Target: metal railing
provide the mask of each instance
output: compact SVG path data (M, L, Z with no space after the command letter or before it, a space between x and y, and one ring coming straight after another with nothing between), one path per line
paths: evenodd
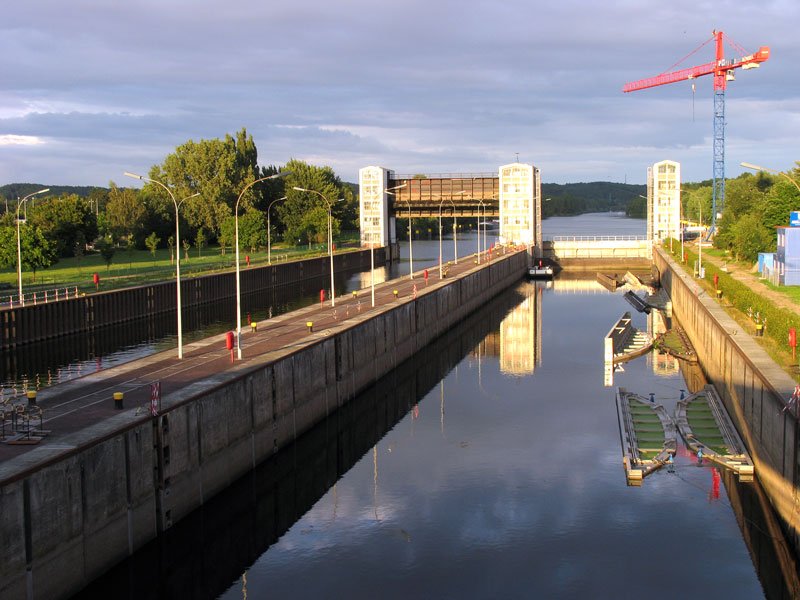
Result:
M56 288L47 290L24 293L21 298L18 293L7 296L0 296L0 307L7 307L12 308L21 304L27 305L31 304L35 305L66 300L72 298L77 298L79 295L78 286L71 287Z
M544 235L543 237L544 241L557 242L597 242L601 241L605 242L610 241L635 241L639 242L648 240L646 236L621 235L607 236L567 236L559 235L555 236L551 235Z

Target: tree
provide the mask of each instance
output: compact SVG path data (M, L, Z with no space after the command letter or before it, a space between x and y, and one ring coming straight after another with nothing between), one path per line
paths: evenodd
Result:
M764 251L771 246L775 247L775 235L763 225L761 217L754 213L748 213L735 222L731 229L733 241L732 248L736 260L746 260L754 263L758 257L758 253Z
M97 221L88 200L73 194L65 194L58 197L47 197L28 209L29 223L39 228L45 236L53 243L55 252L61 257L73 256L76 245L76 240L81 236L83 240L94 239L98 235Z
M107 271L109 270L116 250L112 240L108 235L96 241L94 245L95 247L100 253L107 267Z
M297 240L312 242L327 240L327 222L328 202L331 203L333 228L335 232L339 232L340 222L339 217L345 208L339 198L352 198L352 191L344 186L330 167L316 167L297 160L290 160L284 168L292 173L286 177L285 187L287 199L277 209L286 227L284 238L293 242ZM296 191L293 187L300 187L318 192L328 200L324 202L317 193Z
M167 240L168 246L170 250L170 264L173 264L175 259L175 237L171 235L170 235Z
M267 239L266 224L262 213L253 209L248 211L239 218L239 234L240 248L248 249L253 254L258 248L266 245Z
M195 242L198 252L198 257L200 257L202 248L206 245L206 234L204 228L200 227L197 231L195 238Z
M184 238L182 242L182 243L184 250L184 256L185 260L189 260L189 249L191 248L191 244L188 240Z
M106 213L106 222L112 236L117 239L125 239L129 248L133 248L136 244L136 237L143 231L147 210L138 196L137 191L131 188L121 188L114 186L110 190Z
M155 257L158 246L161 240L156 234L155 232L151 232L151 234L145 239L145 243L153 258L153 262L155 265Z
M20 238L21 243L22 263L23 268L33 271L33 280L35 281L37 271L41 269L45 269L57 262L58 258L55 244L50 242L40 228L32 225L27 225L21 229Z
M215 238L219 233L222 222L232 212L239 193L247 184L255 180L257 172L257 151L251 136L243 129L234 137L227 135L224 140L215 139L196 142L191 140L176 148L175 152L167 156L163 164L151 167L149 178L163 182L174 194L177 201L199 191L200 197L186 199L181 208L181 215L194 233L202 226ZM240 211L253 205L256 191L251 188L245 194L240 205ZM152 184L147 184L148 193L171 202L164 191Z

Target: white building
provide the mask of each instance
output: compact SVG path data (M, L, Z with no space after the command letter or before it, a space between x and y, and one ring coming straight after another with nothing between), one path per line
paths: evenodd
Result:
M396 241L394 222L394 217L390 218L388 207L388 197L386 192L390 170L376 166L369 166L359 169L360 222L361 244L366 245L373 244L378 247L386 246Z
M520 163L513 163L499 167L499 188L500 242L512 244L541 245L541 184L539 170L532 165Z
M681 180L679 163L671 160L663 160L648 168L647 229L648 239L656 243L671 237L676 239L680 237L680 223L681 213L680 196Z

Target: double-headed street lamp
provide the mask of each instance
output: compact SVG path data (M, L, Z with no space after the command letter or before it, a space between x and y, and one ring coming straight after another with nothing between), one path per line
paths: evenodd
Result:
M22 282L21 259L21 247L20 224L20 209L27 201L29 199L36 195L48 192L50 188L46 188L29 194L20 200L19 198L16 213L17 245L17 265L18 283L19 301L22 306L24 306L24 300Z
M282 197L272 201L269 205L267 211L267 222L268 244L268 265L271 265L271 232L270 211L271 207L276 203L283 200L287 200L287 196Z
M795 179L791 177L787 174L783 172L749 163L745 162L740 162L741 166L745 168L757 171L762 171L769 172L782 175L791 181L800 192L800 185Z
M328 213L328 245L330 261L331 306L335 307L334 269L332 238L332 204L320 191L294 186L293 189L297 191L314 193L321 197L327 205ZM344 198L336 200L339 201L345 200Z
M180 264L180 244L179 221L179 206L186 200L200 195L199 192L193 194L185 197L178 201L170 189L162 182L129 172L124 172L124 175L136 179L155 184L163 188L172 199L175 211L176 243L176 294L177 328L178 354L179 359L183 359L182 341L182 314L181 291Z
M241 297L240 274L240 258L239 239L238 216L238 210L240 202L246 191L251 187L257 183L285 176L290 173L286 171L257 179L247 184L242 190L237 198L235 205L235 244L236 288L236 337L237 357L240 361L242 356L241 349Z

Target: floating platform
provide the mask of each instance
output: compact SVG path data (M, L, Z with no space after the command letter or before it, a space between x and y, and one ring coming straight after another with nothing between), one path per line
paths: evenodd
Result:
M736 473L740 482L752 482L754 477L754 465L718 394L712 385L706 385L702 390L679 401L676 410L677 427L688 448L694 453L699 454L715 463Z
M669 355L693 364L698 362L697 355L684 331L679 325L662 334L658 335L654 341L654 347Z
M606 363L615 364L623 363L643 355L650 351L653 345L653 339L649 334L633 327L630 313L626 311L611 329L604 339L604 356Z
M623 454L623 464L628 485L640 486L643 479L669 462L676 452L677 446L677 433L674 423L662 405L653 403L641 396L631 393L621 388L617 388L616 401L620 438Z

